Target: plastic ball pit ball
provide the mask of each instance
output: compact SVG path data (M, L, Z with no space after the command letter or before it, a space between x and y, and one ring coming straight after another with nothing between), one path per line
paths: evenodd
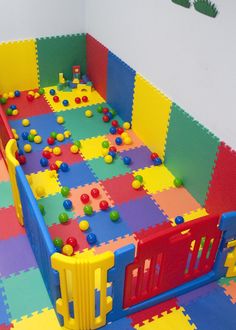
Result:
M125 145L129 145L132 144L132 139L128 136L124 138L124 143Z
M13 114L13 110L9 108L6 110L7 117L8 116L14 115Z
M63 197L68 197L70 193L70 191L69 187L63 186L61 189L61 193Z
M175 177L174 182L175 187L179 188L179 187L183 186L183 182L182 179L178 178L176 178Z
M109 207L109 205L107 201L106 200L102 200L99 204L100 209L103 211L107 210Z
M122 138L118 137L115 139L115 143L118 145L121 145L123 141L122 142Z
M91 110L87 110L85 111L85 115L87 118L91 118L93 116L93 112Z
M38 135L34 136L34 141L36 144L40 144L42 141L42 137Z
M58 103L60 99L59 98L56 94L53 98L53 101L56 103Z
M118 121L117 120L113 120L111 123L112 126L114 127L118 127L119 125Z
M64 244L62 239L58 237L56 237L53 241L54 246L57 247L62 248Z
M86 96L84 96L83 95L82 100L84 103L88 102L88 97Z
M117 222L115 221L119 220L120 216L118 211L114 210L110 212L110 218L113 222Z
M85 205L83 211L84 209L84 213L87 215L92 215L93 214L93 210L92 206L89 205Z
M130 157L126 156L123 158L124 165L125 164L126 165L130 165L132 161Z
M47 140L47 142L50 146L51 145L55 144L55 139L53 137L49 137Z
M66 244L70 245L74 248L77 248L75 247L79 244L78 243L75 237L68 237L66 241Z
M58 133L56 137L57 141L61 142L64 141L64 134L60 133Z
M126 130L130 129L131 126L129 122L124 122L123 124L123 128Z
M112 151L110 151L109 150L108 155L112 156L113 160L116 156L116 152Z
M79 150L78 146L74 145L73 144L70 148L71 153L76 154L77 154Z
M61 155L62 152L61 151L60 147L56 147L54 148L53 149L53 154L57 156L60 155Z
M63 207L67 210L71 210L73 206L71 200L67 199L68 200L64 200L63 205Z
M54 96L56 93L55 89L50 89L50 92L49 90L50 95Z
M106 140L102 142L102 147L105 148L109 148L109 141L106 141Z
M158 166L162 164L162 160L159 158L155 158L153 161L154 165Z
M151 153L150 157L152 161L153 160L154 162L154 159L159 158L159 155L156 153Z
M61 171L64 172L68 172L69 171L69 167L67 163L62 163L60 167Z
M55 140L57 136L57 133L55 132L51 132L50 135L50 137L54 138Z
M79 227L81 231L85 231L89 229L90 225L89 227L89 222L85 220L83 220L79 223Z
M38 92L40 95L43 95L45 92L44 88L40 88Z
M107 114L109 111L109 109L107 108L103 108L102 111L103 114Z
M113 161L113 157L110 155L106 155L104 158L105 163L107 164L111 164Z
M42 167L47 167L49 163L47 158L44 158L44 157L40 159L40 163Z
M90 200L89 195L87 194L82 194L80 197L81 202L84 204L88 204Z
M30 94L29 93L26 97L28 101L32 102L34 100L34 96Z
M28 137L29 133L27 132L23 132L21 135L23 139L24 140L28 140Z
M135 180L138 180L142 185L143 181L143 177L140 175L136 175L135 178Z
M14 93L15 98L16 97L19 97L21 94L19 90L16 90Z
M28 134L28 141L30 142L34 142L34 135L30 134Z
M100 193L99 189L95 188L93 188L90 193L92 194L90 195L94 198L98 198L100 194Z
M111 112L108 112L106 115L108 116L110 120L114 117L113 116Z
M102 117L102 118L105 123L106 121L106 123L110 121L110 120L109 116L105 115Z
M29 119L23 119L22 121L22 125L25 127L29 126L30 124L30 123Z
M74 145L76 145L79 149L81 147L81 143L78 139L77 141L74 141Z
M54 163L52 164L50 164L50 170L51 170L54 171L52 170L58 171L59 167Z
M69 105L69 101L67 100L63 100L62 104L65 106L68 106Z
M97 240L97 238L95 234L91 233L89 235L88 233L86 240L87 238L87 242L91 245L95 244Z
M42 153L42 156L45 158L50 159L51 158L51 154L48 150L44 150Z
M24 151L28 153L30 153L32 150L32 146L29 144L25 144L24 147Z
M63 224L67 222L68 222L69 218L68 214L63 212L59 214L58 218L61 224Z
M68 244L64 245L62 249L62 253L65 255L70 256L74 253L74 250L72 246Z
M112 127L114 126L110 127L109 131L111 135L112 133L112 135L116 134L117 130L116 127Z
M113 152L117 152L117 148L115 146L111 146L110 148L109 146L109 151Z
M103 107L102 106L98 106L97 111L98 113L102 113L103 111Z
M30 132L30 134L36 136L37 135L37 131L35 129L31 129Z
M175 222L177 226L178 225L184 223L184 218L182 216L178 216L175 218Z
M138 190L141 186L141 184L139 180L134 180L132 183L132 187L136 190Z
M117 134L121 135L124 131L125 130L121 127L118 127L117 130Z
M57 123L59 124L63 124L65 121L63 117L62 116L58 116L57 119Z

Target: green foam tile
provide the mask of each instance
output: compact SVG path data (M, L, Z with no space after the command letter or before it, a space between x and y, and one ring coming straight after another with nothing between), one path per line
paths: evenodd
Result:
M67 213L70 219L74 219L74 212L65 210L63 206L63 201L67 198L64 198L59 192L58 194L51 196L46 197L39 200L38 203L39 204L43 205L45 210L45 214L43 216L46 223L49 227L56 223L60 223L58 218L59 214L63 212Z
M12 319L19 320L22 316L29 315L36 311L40 311L44 308L51 308L52 306L40 273L39 269L32 269L2 280L2 284L4 288L6 295L7 302L11 313Z
M130 167L129 169L127 165L125 165L119 156L117 156L114 161L110 164L106 164L104 161L103 157L86 161L96 177L100 180L104 180L110 178L121 175L131 172Z
M173 103L167 139L166 148L165 163L168 169L177 177L183 179L185 188L189 190L202 206L205 200L206 195L217 151L220 140L216 137L191 117L177 105Z
M6 208L14 204L13 202L13 198L12 193L11 186L10 182L1 182L0 185L0 208L6 207L4 208Z
M75 34L77 35L72 35L52 37L36 39L37 43L38 63L39 68L39 72L40 86L43 87L58 84L58 75L60 72L64 73L64 77L67 79L72 79L72 65L80 65L82 74L86 73L86 38L85 34Z

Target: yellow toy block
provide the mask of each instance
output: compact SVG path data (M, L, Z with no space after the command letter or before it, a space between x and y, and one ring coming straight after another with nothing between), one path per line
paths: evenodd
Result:
M168 169L163 165L159 166L153 166L139 170L134 172L134 176L139 175L143 176L143 185L149 194L152 194L157 192L161 192L163 190L171 188L169 187L174 187L174 177Z
M64 76L63 73L59 73L59 82L60 84L64 84L65 82Z
M134 97L133 110L132 123L132 127L134 131L150 149L153 152L157 152L162 159L164 159L165 151L165 146L167 134L169 119L171 108L172 101L169 99L157 89L153 86L141 76L137 73L135 80Z
M40 199L42 197L46 197L50 195L53 195L57 193L61 190L58 180L58 174L54 171L45 170L44 172L39 172L35 174L34 173L26 176L29 183L34 194L36 199ZM39 193L39 189L41 191L42 189L42 193Z
M101 157L102 155L102 142L104 141L108 141L106 137L107 136L100 136L92 138L81 140L80 139L81 145L80 152L85 160L89 160L95 158Z
M23 41L20 41L8 43L4 43L0 44L0 73L1 71L0 80L0 93L6 92L10 92L16 90L25 90L37 88L39 87L37 67L36 44L35 40L27 40Z
M78 84L77 87L77 91L82 92L80 93L84 92L87 93L91 93L92 91L92 86L89 86L85 84Z

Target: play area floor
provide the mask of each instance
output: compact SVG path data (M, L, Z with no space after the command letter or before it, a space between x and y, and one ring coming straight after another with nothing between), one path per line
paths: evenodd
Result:
M99 105L105 108L111 108L94 90L87 103L75 104L73 93L57 93L60 98L69 99L69 106L65 107L59 103L55 103L47 88L44 95L30 103L26 98L26 92L21 94L21 97L9 100L5 107L15 104L20 113L16 116L11 116L9 122L19 136L18 144L22 151L26 142L22 137L22 133L35 129L42 138L42 143L32 143L32 152L25 153L27 161L22 166L38 202L45 210L44 218L52 238L60 237L64 240L70 236L76 237L78 241L77 251L80 252L91 247L86 239L87 233L94 233L98 240L92 247L98 253L107 250L114 250L130 243L136 244L136 233L143 229L147 229L159 224L174 225L174 218L180 214L187 222L207 213L184 187L176 188L173 183L174 177L164 165L154 166L150 156L151 152L142 142L131 129L126 131L131 142L116 145L115 140L119 135L110 134L109 130L112 125L102 120L103 114L96 111ZM24 230L19 224L15 214L8 173L4 161L0 157L0 315L0 329L37 330L49 330L60 329ZM236 330L235 314L236 310L236 277L215 282L172 300L137 313L107 325L103 329L165 329ZM52 132L63 133L70 130L70 136L50 147L61 147L61 155L53 155L49 160L49 165L59 161L69 164L69 171L51 171L48 166L43 168L40 162L43 149L48 146L47 140ZM102 145L102 141L108 141L110 146L116 146L118 153L111 164L104 163ZM70 188L69 198L74 206L69 212L62 206L65 199L60 192L63 185ZM89 194L93 215L84 215L84 205L79 198L83 194ZM131 184L137 174L143 176L143 186L137 190L133 189ZM74 142L78 140L82 143L79 153L73 154L70 149ZM86 219L90 224L90 229L83 233L79 228L79 223ZM58 217L61 212L66 212L70 220L65 224L61 224ZM119 211L120 219L115 222L111 221L109 215L112 210ZM100 210L99 204L101 200L106 200L110 206L107 211ZM100 194L98 198L93 198L90 193L93 188L99 189ZM31 124L25 128L22 124L22 118L28 118ZM123 157L130 157L132 161L130 165L123 164ZM94 114L90 118L85 116L85 110L91 110ZM64 124L57 124L57 116L63 116ZM114 119L122 126L122 120L116 115ZM42 187L44 192L38 193Z

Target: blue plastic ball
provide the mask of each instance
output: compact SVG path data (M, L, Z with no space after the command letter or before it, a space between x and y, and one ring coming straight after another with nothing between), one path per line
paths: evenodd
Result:
M68 172L69 171L69 167L67 163L62 163L60 166L60 170L62 170L64 172Z
M177 226L178 225L184 223L184 218L182 216L178 216L175 218L175 222Z
M54 96L56 93L55 89L50 89L50 92L49 90L50 95Z
M28 137L29 133L27 132L22 132L21 137L22 135L23 140L28 140Z
M54 247L56 252L61 253L62 249L59 247L56 246Z
M124 165L125 164L126 165L130 165L132 161L130 157L126 156L123 158Z
M11 104L10 109L13 110L17 109L16 105L12 105Z
M69 101L67 100L63 100L62 104L65 106L68 106L69 105Z
M97 239L96 235L94 233L90 233L89 235L88 233L86 240L87 238L87 242L91 245L96 243Z
M42 167L44 167L48 166L49 161L47 160L49 159L43 157L40 159L40 163Z
M109 151L108 155L109 154L111 157L112 155L113 160L116 156L116 152L114 151Z
M18 155L23 155L24 153L25 152L21 149L18 149Z
M115 135L117 131L116 127L114 127L112 126L109 131L110 131L110 133L114 135L114 133Z
M159 158L155 158L153 161L154 165L157 165L158 166L162 164L162 160L158 157Z
M106 115L109 117L110 121L113 117L113 114L111 112L107 112Z
M115 139L115 143L118 145L121 145L123 141L122 142L122 138L118 137Z
M16 90L14 93L15 97L19 97L21 94L19 90Z
M72 208L72 204L71 200L67 199L65 201L64 199L63 205L66 210L71 210Z

